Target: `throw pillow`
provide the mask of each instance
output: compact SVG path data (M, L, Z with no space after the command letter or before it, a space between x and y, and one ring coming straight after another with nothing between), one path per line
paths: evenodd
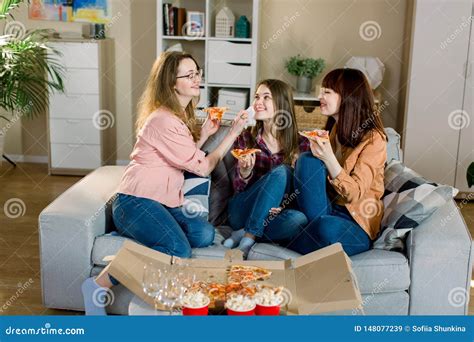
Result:
M437 184L425 179L414 171L403 165L400 161L393 160L386 166L384 175L385 191L383 198L384 210L381 226L381 231L378 238L374 243L374 248L389 250L405 251L404 240L409 231L415 228L456 195L458 190L450 186Z
M182 191L183 191L185 199L183 205L183 213L188 217L195 217L199 216L207 220L209 216L209 203L210 187L211 183L210 178L206 177L202 177L186 172L184 174L185 179Z

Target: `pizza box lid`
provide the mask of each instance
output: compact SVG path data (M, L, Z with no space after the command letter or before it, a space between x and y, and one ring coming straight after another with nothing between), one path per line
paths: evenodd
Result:
M236 264L263 267L272 271L271 278L264 282L277 286L283 286L290 290L291 300L286 309L288 314L310 314L358 308L362 302L360 293L351 266L351 261L343 251L342 246L338 243L292 260L243 260L241 251L235 250L229 250L223 259L184 259L167 255L131 241L126 241L122 247L106 268L108 272L133 293L153 306L153 300L143 293L142 284L144 265L151 262L158 267L168 267L173 264L184 264L193 268L199 280L225 283L227 271L230 266Z

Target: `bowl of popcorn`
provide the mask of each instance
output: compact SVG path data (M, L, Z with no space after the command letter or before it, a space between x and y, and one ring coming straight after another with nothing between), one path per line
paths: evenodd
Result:
M282 288L262 288L255 294L254 299L256 303L256 307L255 311L257 315L279 315L281 305L286 301L282 293Z
M235 295L228 298L226 302L225 306L227 310L227 314L233 316L250 316L255 314L255 310L256 304L254 300L250 297L241 295Z
M199 292L190 292L186 294L183 298L182 303L182 309L183 315L188 316L197 316L208 315L208 309L210 301L209 297L203 293L198 291Z

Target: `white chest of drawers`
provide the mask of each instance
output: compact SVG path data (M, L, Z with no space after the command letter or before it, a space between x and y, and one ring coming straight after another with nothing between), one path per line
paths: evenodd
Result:
M50 98L48 120L49 170L50 174L84 175L94 169L107 164L115 164L116 160L115 125L115 107L113 47L113 42L109 39L103 40L59 40L49 43L51 47L61 52L60 62L66 69L64 77L65 93L51 93Z

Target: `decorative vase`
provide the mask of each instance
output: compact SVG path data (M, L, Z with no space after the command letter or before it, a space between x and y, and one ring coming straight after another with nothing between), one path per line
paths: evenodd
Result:
M296 88L297 92L305 93L309 93L311 92L312 82L312 78L311 78L304 76L298 76L297 81L297 86Z

